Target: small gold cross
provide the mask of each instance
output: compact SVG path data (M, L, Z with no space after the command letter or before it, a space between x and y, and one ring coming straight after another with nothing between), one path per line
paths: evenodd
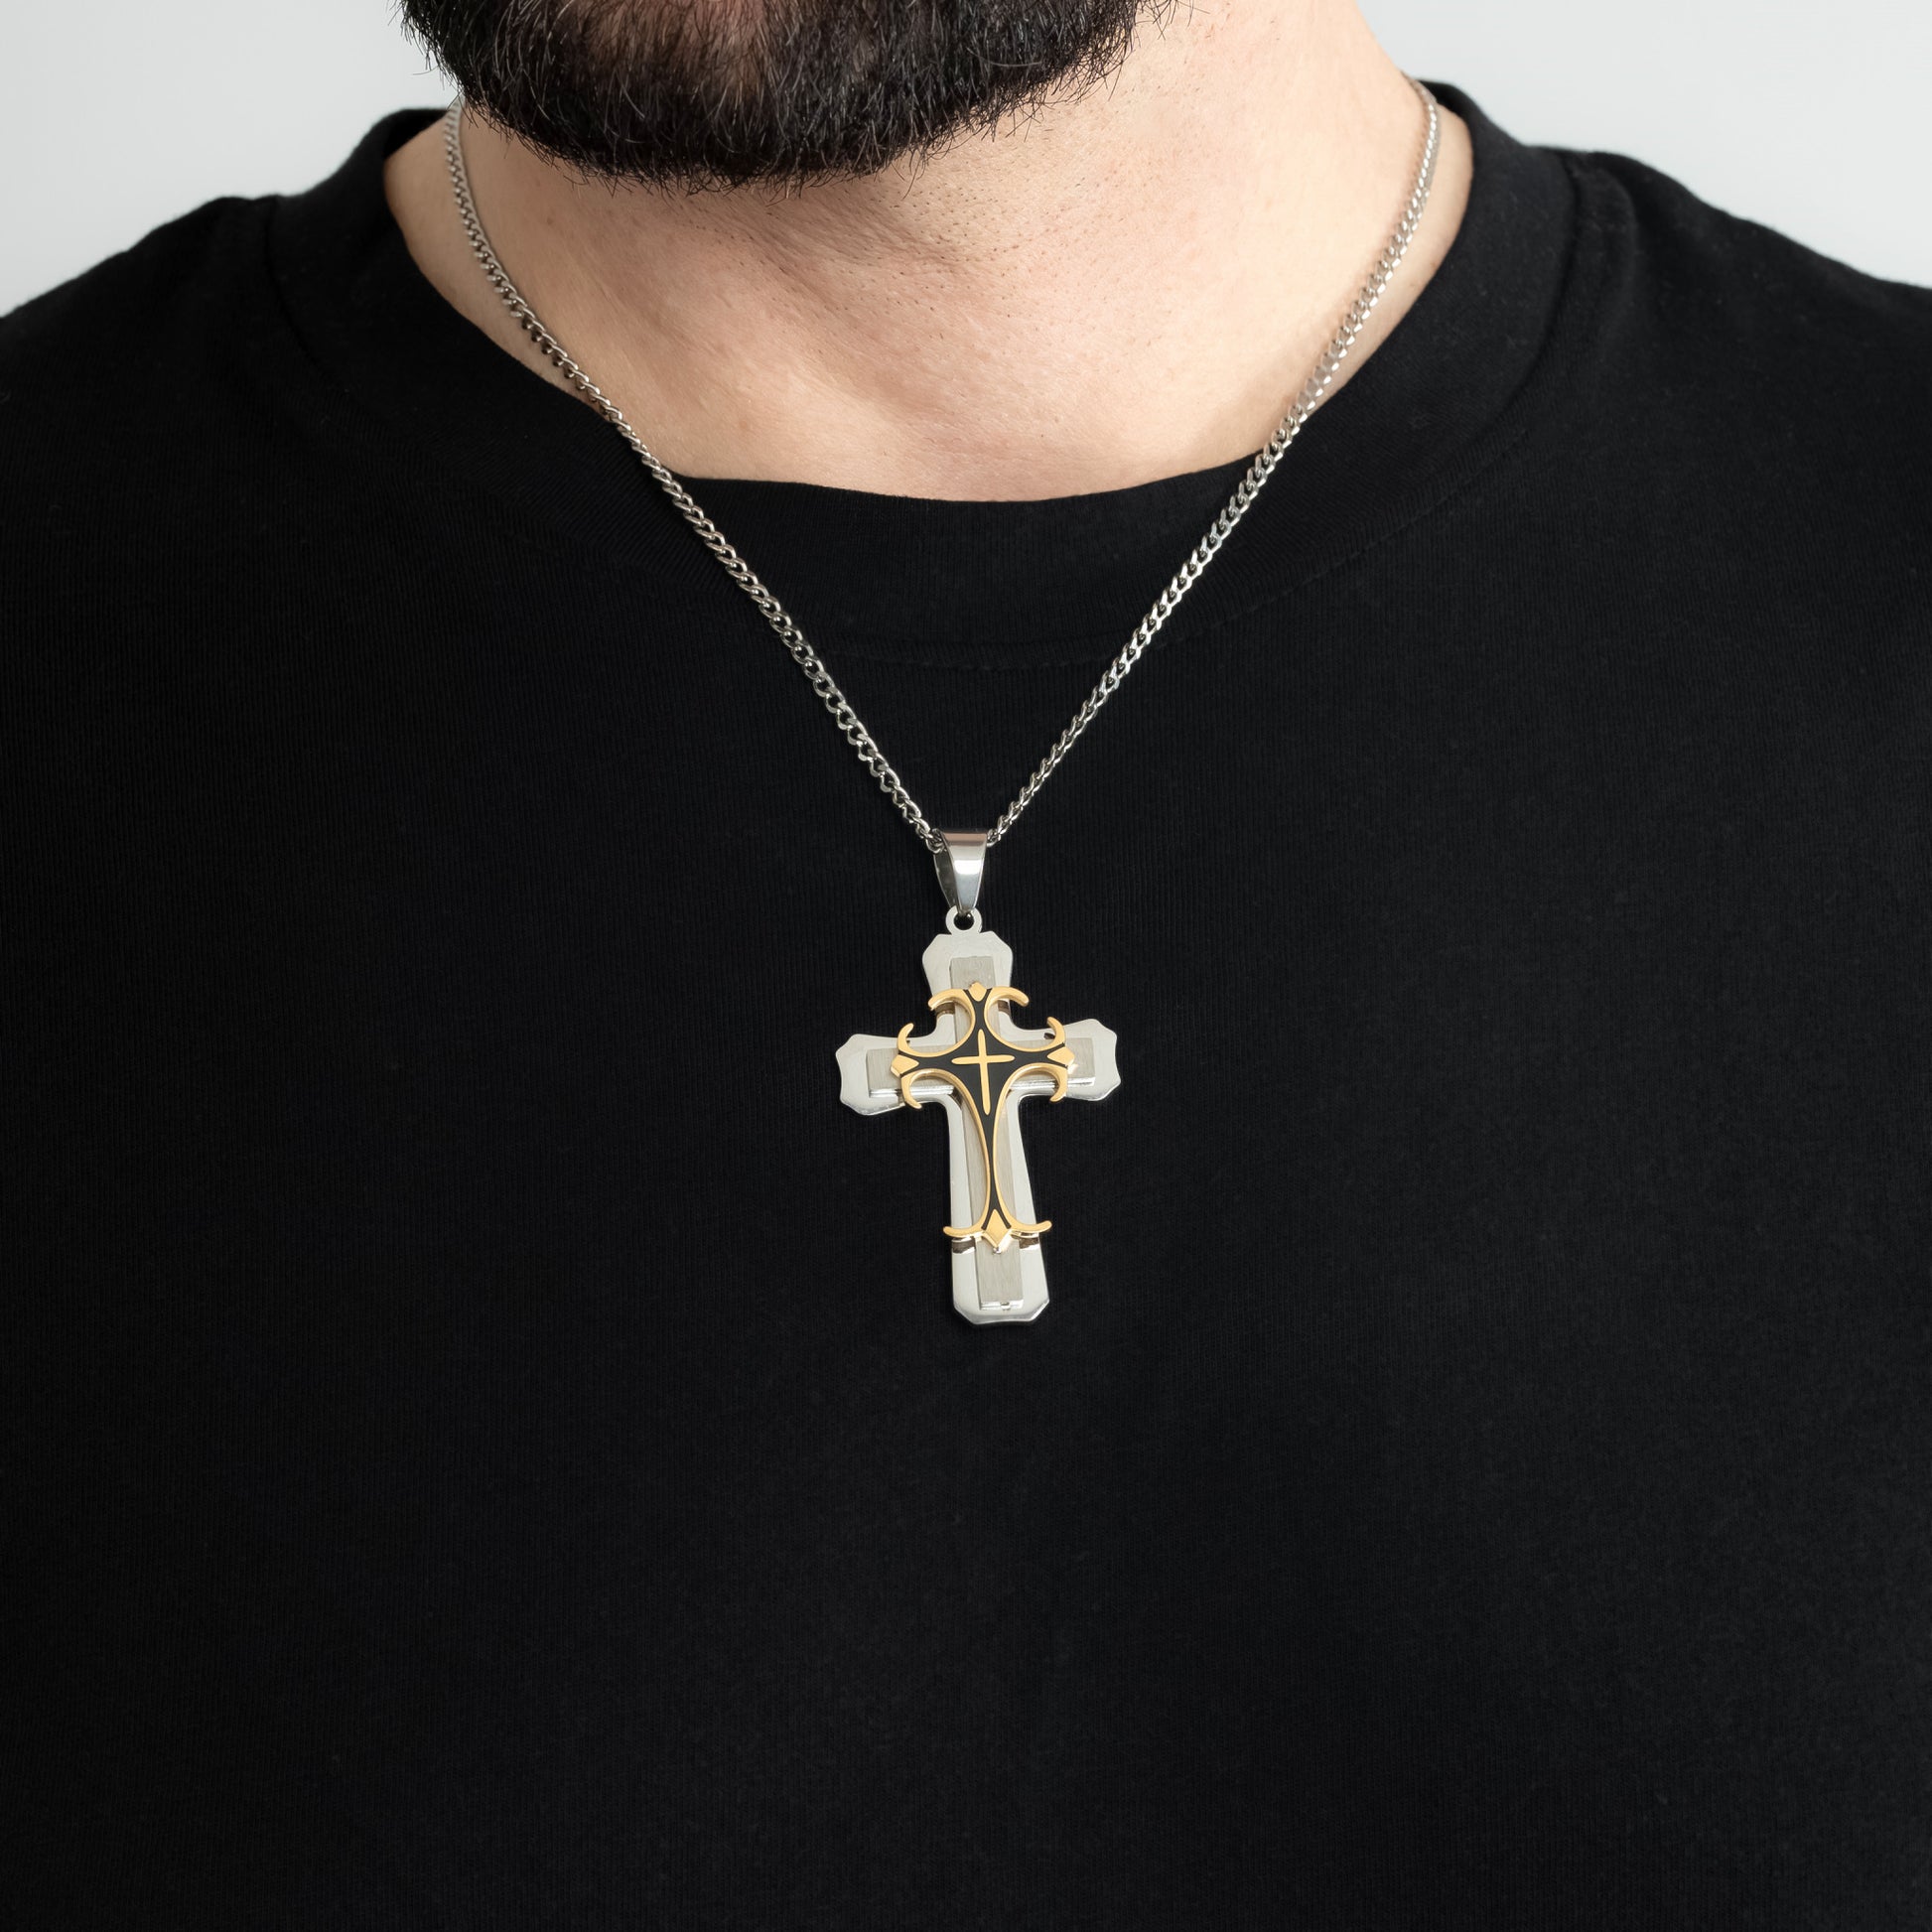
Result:
M993 1064L1011 1062L1016 1057L1013 1053L990 1054L987 1049L987 1035L983 1026L978 1033L978 1054L952 1057L951 1064L963 1066L978 1066L980 1077L982 1110L988 1113L992 1112L992 1098L987 1069Z

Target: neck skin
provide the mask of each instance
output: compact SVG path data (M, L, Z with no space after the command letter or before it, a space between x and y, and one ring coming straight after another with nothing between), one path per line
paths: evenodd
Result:
M1116 82L909 168L785 194L755 189L695 194L587 184L467 116L464 150L479 209L497 254L543 321L672 469L684 475L798 482L903 495L977 499L1040 498L1117 488L1234 461L1261 447L1293 400L1395 226L1420 159L1425 110L1348 0L1203 0L1144 29ZM509 352L561 385L485 282L457 221L438 124L408 142L387 164L386 193L413 258L446 300ZM1403 315L1448 251L1465 207L1470 169L1467 129L1445 109L1437 185L1417 239L1341 376L1350 374Z

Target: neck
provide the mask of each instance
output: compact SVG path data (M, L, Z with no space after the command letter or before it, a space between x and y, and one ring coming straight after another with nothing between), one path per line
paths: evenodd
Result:
M1262 445L1315 362L1402 211L1421 151L1424 109L1347 0L1208 0L1145 28L1117 82L909 168L783 193L753 189L694 194L588 184L468 116L465 151L479 207L495 249L537 313L670 467L684 474L803 482L897 494L980 499L1038 497L1110 489L1236 460ZM415 260L448 301L512 353L558 382L483 279L458 224L436 126L391 157L387 194ZM1348 364L1350 373L1397 321L1449 249L1467 195L1467 132L1447 112L1436 191L1409 257Z

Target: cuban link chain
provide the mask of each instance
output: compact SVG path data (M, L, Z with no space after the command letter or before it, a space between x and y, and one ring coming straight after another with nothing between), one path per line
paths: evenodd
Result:
M908 826L935 857L947 851L944 836L932 826L799 625L671 472L540 319L517 288L485 235L471 189L462 146L463 99L459 95L445 116L445 148L456 205L472 251L490 283L536 348L616 429L727 574L753 602L786 648L852 750ZM1410 79L1428 115L1423 153L1410 197L1392 235L1300 393L1217 516L985 838L987 850L1002 840L1140 660L1186 594L1215 557L1330 389L1408 251L1428 206L1440 150L1440 109L1427 86Z

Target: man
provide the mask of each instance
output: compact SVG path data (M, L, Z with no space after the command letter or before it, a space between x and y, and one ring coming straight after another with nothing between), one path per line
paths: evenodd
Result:
M205 208L0 326L1 603L12 672L11 1407L23 1489L14 1895L33 1928L1887 1928L1922 1924L1932 1897L1932 299L1827 263L1625 161L1524 148L1451 88L1413 89L1343 0L1255 0L1144 14L1134 1L413 0L469 107L387 120L312 194Z

